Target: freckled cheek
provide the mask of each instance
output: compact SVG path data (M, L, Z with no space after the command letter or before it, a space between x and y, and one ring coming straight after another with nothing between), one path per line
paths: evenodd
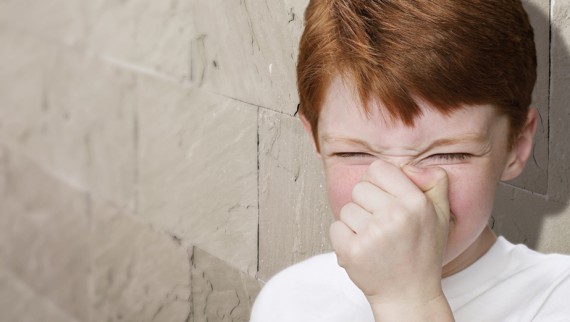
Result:
M339 215L341 208L352 200L351 197L353 188L360 180L365 171L367 170L368 166L339 166L331 168L325 170L326 178L327 193L330 207L335 219L339 220Z

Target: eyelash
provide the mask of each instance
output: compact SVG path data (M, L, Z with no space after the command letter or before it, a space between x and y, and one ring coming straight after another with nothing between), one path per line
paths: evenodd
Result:
M367 157L372 155L366 153L352 152L341 152L339 153L335 153L334 156L342 158L359 157Z
M445 153L443 154L435 154L428 157L429 158L442 160L449 161L461 161L468 160L471 156L470 154L464 153Z
M426 159L430 158L448 161L462 161L467 160L473 155L466 153L444 153L440 154L429 155ZM335 153L334 156L342 158L361 157L368 157L373 156L367 153L355 152L341 152L339 153Z

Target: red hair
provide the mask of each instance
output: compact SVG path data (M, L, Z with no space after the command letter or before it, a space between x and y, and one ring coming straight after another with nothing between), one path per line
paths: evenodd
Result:
M338 75L353 82L364 109L369 112L368 102L379 99L391 117L413 127L415 118L422 114L416 99L423 100L445 115L466 105L479 105L490 104L510 119L510 144L517 137L525 123L536 78L536 56L533 31L520 0L476 0L468 1L446 0L311 0L305 12L305 29L301 38L297 69L297 80L300 99L300 112L311 124L314 137L318 147L318 121L324 97L332 79Z

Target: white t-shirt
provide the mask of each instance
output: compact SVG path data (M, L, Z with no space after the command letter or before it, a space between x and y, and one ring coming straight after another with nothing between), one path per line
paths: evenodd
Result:
M570 321L570 256L552 254L546 255L533 251L522 245L514 245L500 236L497 241L485 255L466 269L442 280L443 289L453 311L456 321L498 322L519 321L555 322ZM278 274L267 283L257 298L252 311L251 322L374 322L372 312L363 294L350 280L344 269L339 267L334 252L313 257L305 261L290 267Z

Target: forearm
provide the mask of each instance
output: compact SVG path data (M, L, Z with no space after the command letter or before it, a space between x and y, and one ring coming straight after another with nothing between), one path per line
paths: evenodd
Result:
M401 301L386 303L371 303L372 310L374 315L375 322L399 322L403 321L420 322L428 321L447 322L453 322L455 321L450 307L444 295L441 296L426 303L414 303L409 301L405 302Z

